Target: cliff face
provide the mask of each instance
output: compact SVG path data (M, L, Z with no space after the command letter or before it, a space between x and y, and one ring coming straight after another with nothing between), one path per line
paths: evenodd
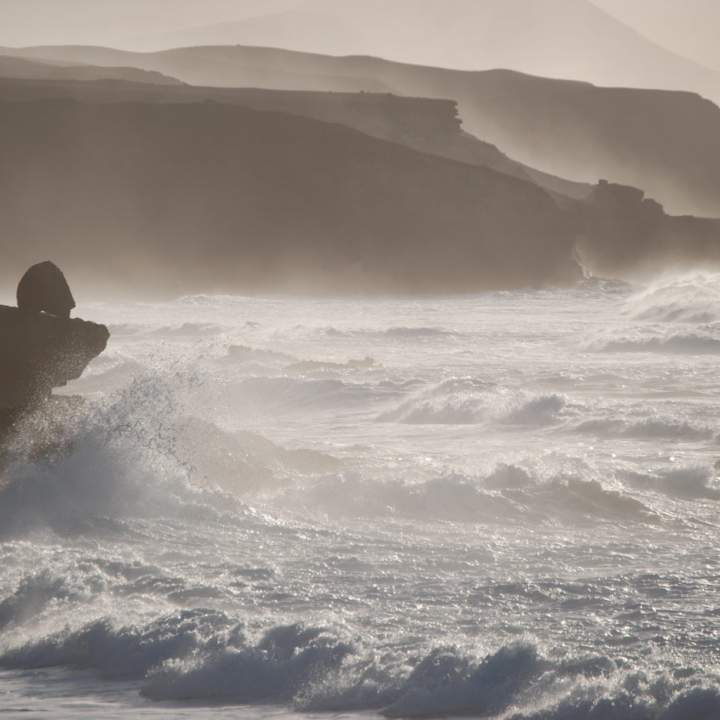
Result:
M383 90L402 95L457 99L465 129L500 148L518 161L558 176L594 182L602 176L643 188L673 213L689 213L714 217L720 215L720 108L693 93L597 87L589 84L535 77L507 71L466 72L401 64L365 57L333 57L260 48L234 46L178 49L156 53L130 53L98 48L39 48L27 50L28 55L100 64L127 65L164 72L194 84L302 90Z
M532 181L550 191L577 198L586 196L591 186L571 182L535 171L511 159L496 147L473 136L463 130L456 102L442 99L413 98L388 94L286 91L245 88L234 89L186 86L157 86L136 82L31 81L6 78L0 81L0 100L28 100L54 98L70 98L92 103L142 102L183 103L206 101L248 107L258 110L280 112L341 124L377 138L405 145L419 151L471 164L485 166L516 177Z
M659 270L670 267L677 269L705 264L720 265L720 221L688 217L675 217L666 214L662 205L646 197L641 189L607 182L603 180L594 189L587 202L578 208L584 229L578 244L579 251L584 260L596 274L625 277Z
M19 264L48 250L75 275L122 287L159 292L259 289L325 290L460 291L573 281L579 272L571 257L574 238L564 216L547 193L532 184L493 171L421 153L336 125L306 118L214 103L174 104L88 104L69 101L3 102L0 108L0 236Z
M414 149L471 164L485 166L513 176L529 180L524 167L508 157L497 148L463 131L457 103L453 100L401 96L389 94L285 91L241 88L230 90L192 88L182 94L204 97L227 103L239 104L258 110L284 112L351 127L371 136L408 146ZM164 92L165 99L174 94L177 98L181 94Z

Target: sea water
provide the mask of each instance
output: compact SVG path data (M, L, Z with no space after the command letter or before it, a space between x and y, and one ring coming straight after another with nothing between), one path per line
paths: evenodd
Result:
M80 314L111 326L110 347L66 393L87 399L51 431L59 437L50 451L15 449L4 471L0 521L0 712L5 718L151 717L224 718L473 716L525 720L701 720L720 717L720 488L714 463L720 455L720 276L695 274L640 287L590 280L575 288L414 299L193 296L166 303L88 304Z

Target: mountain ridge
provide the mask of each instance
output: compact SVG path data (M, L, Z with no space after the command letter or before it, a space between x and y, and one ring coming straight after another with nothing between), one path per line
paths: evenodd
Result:
M21 100L56 98L71 98L87 102L124 102L133 101L175 103L209 101L245 106L253 109L283 112L341 124L377 138L401 144L416 150L474 165L485 166L512 176L532 181L549 191L561 203L566 202L566 197L583 198L589 194L591 186L548 175L511 159L496 147L475 137L463 130L457 111L457 103L451 100L416 98L386 94L272 90L245 88L210 88L188 85L156 86L145 83L88 81L66 82L18 79L7 78L0 82L0 99Z
M163 47L236 44L274 47L339 56L371 55L392 61L452 69L479 70L506 68L550 77L587 80L596 84L696 91L720 103L720 72L670 50L591 2L584 0L453 0L433 3L426 0L396 0L392 3L373 0L357 3L350 0L307 0L295 8L174 34L165 39Z
M100 64L126 64L166 73L190 84L296 90L380 90L408 96L458 100L463 125L470 133L496 146L520 163L561 178L593 183L602 178L641 188L664 204L673 213L720 217L720 108L695 93L674 91L599 87L586 82L537 77L509 70L457 71L389 62L377 58L328 56L273 49L237 46L172 49L153 54L76 46L24 49L22 55Z
M94 66L85 64L52 64L10 56L0 54L0 77L7 78L49 80L59 81L68 80L90 81L99 80L124 80L132 82L140 82L152 85L184 85L179 80L155 71L149 71L131 67Z

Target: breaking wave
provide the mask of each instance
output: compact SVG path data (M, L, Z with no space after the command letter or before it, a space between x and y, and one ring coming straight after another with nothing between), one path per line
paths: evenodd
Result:
M179 325L158 328L152 331L153 335L171 338L185 338L202 337L219 334L224 331L222 327L211 323L198 323L186 322Z
M330 361L307 360L294 363L287 368L287 371L302 374L317 374L321 375L327 373L344 373L350 371L355 371L374 370L379 368L378 364L372 357L368 356L361 359L351 359L343 363Z
M385 331L385 335L392 338L406 339L444 337L450 336L456 334L452 331L436 327L406 327L402 326L390 328Z
M46 415L31 416L7 449L0 489L0 527L5 537L43 527L63 533L106 527L107 523L134 517L219 518L232 511L240 518L247 508L237 497L250 492L261 492L282 486L288 473L299 474L338 470L338 463L333 457L309 450L288 451L252 433L227 434L211 423L184 415L177 376L170 382L157 375L144 375L103 402L71 404L72 412L62 404Z
M626 472L621 474L623 481L629 485L640 489L661 492L677 498L695 500L702 499L720 501L720 481L713 469L703 466L691 466L668 470L663 470L653 473Z
M297 624L274 626L256 638L249 636L245 627L220 611L191 609L160 617L146 624L118 626L102 618L72 631L66 630L1 651L0 667L7 669L31 669L55 666L94 671L105 679L138 681L143 695L151 700L252 705L274 703L310 712L378 711L386 717L482 716L492 718L501 716L521 720L567 720L578 718L625 720L710 720L720 713L719 678L706 677L696 669L683 669L673 676L628 666L624 660L603 656L549 659L530 641L508 644L485 656L452 647L439 647L417 657L388 648L380 654L355 639L343 639L330 630Z
M90 669L109 679L143 679L150 669L166 660L186 656L207 646L217 632L226 629L230 624L224 614L205 610L186 610L170 616L161 618L147 625L116 627L108 618L94 621L76 630L64 630L5 651L0 657L0 666L9 669L29 669L58 666L76 669Z
M720 353L720 275L696 273L672 278L662 278L645 289L631 296L625 303L624 314L638 324L633 329L616 330L592 340L586 344L587 349L608 352L644 352L699 355Z
M81 600L88 597L87 589L73 586L67 578L53 577L49 572L42 572L38 574L23 578L16 590L0 602L0 631L11 625L18 625L39 614L48 604L74 600Z
M298 413L310 410L326 410L351 408L396 395L392 387L365 382L355 382L334 377L320 378L295 376L270 377L256 377L248 378L224 389L224 397L243 413L273 414L281 412Z
M227 354L224 359L230 362L241 364L251 363L266 364L277 364L283 366L297 361L292 355L265 349L261 349L243 345L233 345L228 348Z
M627 312L633 318L655 322L705 324L720 321L720 275L714 274L695 274L660 280L629 299L627 305Z
M330 326L310 328L304 325L299 325L294 330L304 332L310 331L316 335L320 335L332 338L352 338L370 340L390 340L405 343L430 341L436 339L442 340L453 337L459 337L460 333L453 330L440 327L428 326L398 326L386 328L353 328Z
M588 349L603 352L637 352L679 354L700 355L720 353L720 338L715 327L701 329L691 332L652 334L638 332L614 337L595 339L588 344Z
M493 422L500 424L539 426L550 424L558 420L567 404L566 397L557 394L535 395L520 391L512 391L472 378L454 378L422 392L404 402L396 408L380 415L377 421L413 424L438 424L457 425Z
M712 428L691 423L685 420L669 417L657 417L645 418L638 420L627 420L607 418L585 420L574 427L576 431L582 433L590 433L604 437L629 438L641 440L665 440L681 442L686 441L712 441L717 435Z
M354 475L329 476L298 488L288 488L282 499L283 505L310 516L320 512L334 517L403 518L427 522L444 521L496 524L530 523L549 524L557 523L582 524L607 522L656 522L658 518L652 509L620 488L608 487L598 480L560 474L540 476L516 465L500 465L487 475L479 477L453 474L421 482L373 480Z

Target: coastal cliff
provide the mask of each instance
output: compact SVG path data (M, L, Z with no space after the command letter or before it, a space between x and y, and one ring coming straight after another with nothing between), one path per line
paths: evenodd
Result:
M17 263L48 253L51 246L77 277L87 273L107 287L133 287L136 292L174 293L257 290L320 292L458 292L570 283L580 276L572 255L575 238L565 216L548 192L530 182L491 170L420 152L334 123L277 112L266 112L212 102L178 103L83 103L70 100L1 103L0 146L6 172L0 174L0 225L3 241L28 254Z
M239 105L261 111L280 112L346 126L376 138L400 144L422 152L470 164L487 167L512 176L532 181L553 193L575 198L585 198L592 186L559 178L529 167L510 158L496 146L469 133L464 129L457 104L455 100L402 96L388 93L348 92L291 91L250 88L225 88L192 86L181 84L153 84L143 79L139 81L97 79L91 83L80 79L54 80L8 76L0 78L0 100L71 99L86 103L142 102L147 103L185 103L209 101L226 105ZM103 67L87 66L87 71L101 79Z
M7 51L27 57L104 65L127 65L168 74L191 84L232 87L259 87L289 90L378 91L418 97L451 98L458 102L464 128L523 163L561 177L592 182L603 176L644 189L672 212L714 217L720 215L720 107L695 93L649 89L605 87L583 82L538 77L507 70L463 71L406 64L363 56L337 57L269 48L232 45L209 47L188 47L150 53L136 53L96 47L41 47Z
M578 243L579 253L592 271L598 274L619 277L658 271L671 266L678 269L695 267L704 264L720 265L720 220L668 215L660 203L650 198L639 188L601 180L594 188L586 203L577 206L576 211L583 218L580 222L583 228Z

